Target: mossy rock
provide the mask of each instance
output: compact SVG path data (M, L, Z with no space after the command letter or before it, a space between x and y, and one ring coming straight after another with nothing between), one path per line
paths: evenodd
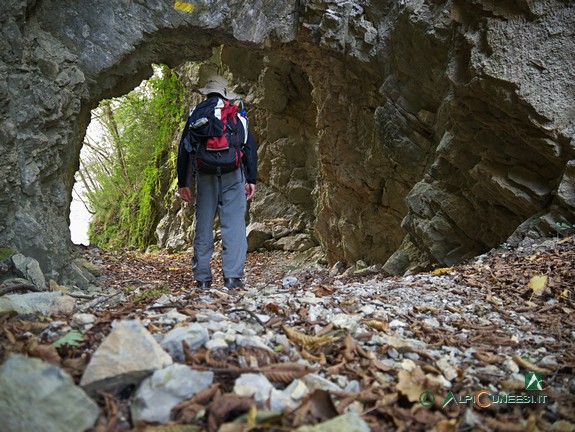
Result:
M98 277L102 276L103 272L103 271L102 267L92 263L87 260L83 258L79 258L75 260L76 265L80 267L81 268L83 268L93 275L93 276Z

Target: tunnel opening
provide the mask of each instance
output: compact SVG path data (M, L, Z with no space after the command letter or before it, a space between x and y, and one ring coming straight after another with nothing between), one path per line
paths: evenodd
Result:
M155 183L160 184L152 199L156 215L150 219L146 239L139 239L132 234L138 227L126 226L125 220L141 211L141 202L135 205L131 211L116 210L117 215L93 217L90 233L96 244L112 246L111 237L118 237L117 246L157 247L179 250L190 246L193 236L188 206L175 199L175 162L180 134L190 108L201 100L196 90L207 76L213 73L223 74L230 79L235 92L241 95L248 114L250 129L256 138L260 156L258 197L251 206L248 219L262 221L282 219L305 230L314 244L318 243L312 232L315 219L315 200L317 175L315 109L310 81L306 74L298 65L280 56L266 55L256 51L230 46L218 46L213 49L213 57L206 61L187 61L170 70L164 65L165 71L173 70L182 89L181 100L177 101L178 123L163 139L163 159L154 169L158 171ZM89 181L90 175L76 175L84 188L92 189L96 181ZM110 231L109 218L126 219ZM87 133L82 149L83 154L90 146L91 133ZM95 117L102 116L100 100L97 114L92 110L92 126ZM124 91L124 85L109 91L113 94Z
M87 180L84 175L83 160L89 156L86 153L87 147L83 145L80 156L80 168L75 174L75 182L72 191L72 200L70 204L69 228L70 232L70 239L74 245L90 246L89 231L89 227L92 217L92 212L87 192L88 190L86 184ZM87 131L85 139L94 140L96 135L94 123L90 122Z
M174 152L172 141L179 128L184 110L182 101L183 89L174 71L164 65L153 65L153 74L129 92L121 96L100 101L97 108L91 110L91 121L84 139L80 159L80 168L76 173L76 188L85 191L83 200L87 202L86 210L92 216L88 234L92 242L103 248L134 247L144 249L153 243L153 234L162 206L161 199L165 192L166 184L170 179L169 169L173 168Z

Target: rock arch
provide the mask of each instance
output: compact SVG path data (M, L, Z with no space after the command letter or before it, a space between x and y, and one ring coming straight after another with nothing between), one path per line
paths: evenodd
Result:
M3 193L0 203L2 210L1 242L39 261L41 268L55 279L75 279L75 269L70 267L71 244L68 238L68 212L75 172L79 165L79 154L91 110L101 99L125 93L151 74L151 62L160 62L175 65L185 60L202 60L211 57L213 47L232 41L238 46L260 48L274 40L280 43L293 39L294 24L294 3L284 7L245 3L214 9L209 2L199 5L194 13L188 14L174 10L172 1L130 2L94 1L79 7L52 0L32 1L23 0L2 4L2 17L3 113L2 141L5 158L1 168ZM245 27L245 22L251 23L258 19L258 26Z
M195 2L192 14L175 11L171 1L96 0L71 6L56 0L15 0L0 6L2 35L0 75L2 160L0 164L0 242L38 260L45 273L56 280L74 279L77 269L70 265L71 245L68 233L68 212L79 153L91 109L101 99L126 92L148 74L152 61L175 65L185 60L208 59L214 46L224 45L235 77L264 89L257 98L259 134L267 139L262 173L272 188L290 183L288 202L312 210L314 226L330 260L385 262L387 271L400 272L423 260L450 264L498 245L519 227L516 237L549 233L556 221L574 222L575 145L574 140L574 5L561 0L524 2L444 1L426 2L418 0L374 2L298 1ZM285 154L282 145L301 143L307 156L277 174ZM251 69L250 59L256 62L260 74Z

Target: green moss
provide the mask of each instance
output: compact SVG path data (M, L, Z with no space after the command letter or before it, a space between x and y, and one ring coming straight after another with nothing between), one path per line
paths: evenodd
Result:
M16 251L8 247L0 247L0 261L2 261L6 260L16 253Z
M133 301L136 303L142 302L148 300L154 300L160 297L164 294L169 294L170 292L169 288L162 286L157 286L152 288L144 289L140 294L133 296Z
M116 163L109 177L99 181L103 187L90 197L95 213L89 232L90 241L104 249L113 249L126 246L131 246L143 249L157 242L155 231L163 205L163 200L175 176L175 155L172 149L175 137L179 134L183 113L183 88L175 73L166 67L160 66L161 73L148 81L145 92L132 92L114 103L114 121L118 124L119 136L116 141L120 144L125 164Z

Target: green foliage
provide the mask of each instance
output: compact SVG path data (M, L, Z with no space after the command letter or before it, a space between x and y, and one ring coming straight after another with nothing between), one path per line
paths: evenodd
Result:
M67 344L72 347L80 345L83 341L84 335L78 330L72 330L52 343L51 345L57 348L59 348Z
M556 229L557 233L563 236L566 236L572 234L575 230L575 224L560 222L562 223L556 223Z
M182 109L183 88L175 73L166 66L155 66L155 75L136 89L123 97L102 102L98 110L100 123L104 126L104 144L97 147L99 159L94 158L85 170L90 172L97 186L87 194L94 213L89 232L90 242L102 248L109 249L131 246L143 249L156 242L155 233L165 190L171 180L162 178L162 173L166 171L173 176L175 172L175 158L172 143L180 128Z

